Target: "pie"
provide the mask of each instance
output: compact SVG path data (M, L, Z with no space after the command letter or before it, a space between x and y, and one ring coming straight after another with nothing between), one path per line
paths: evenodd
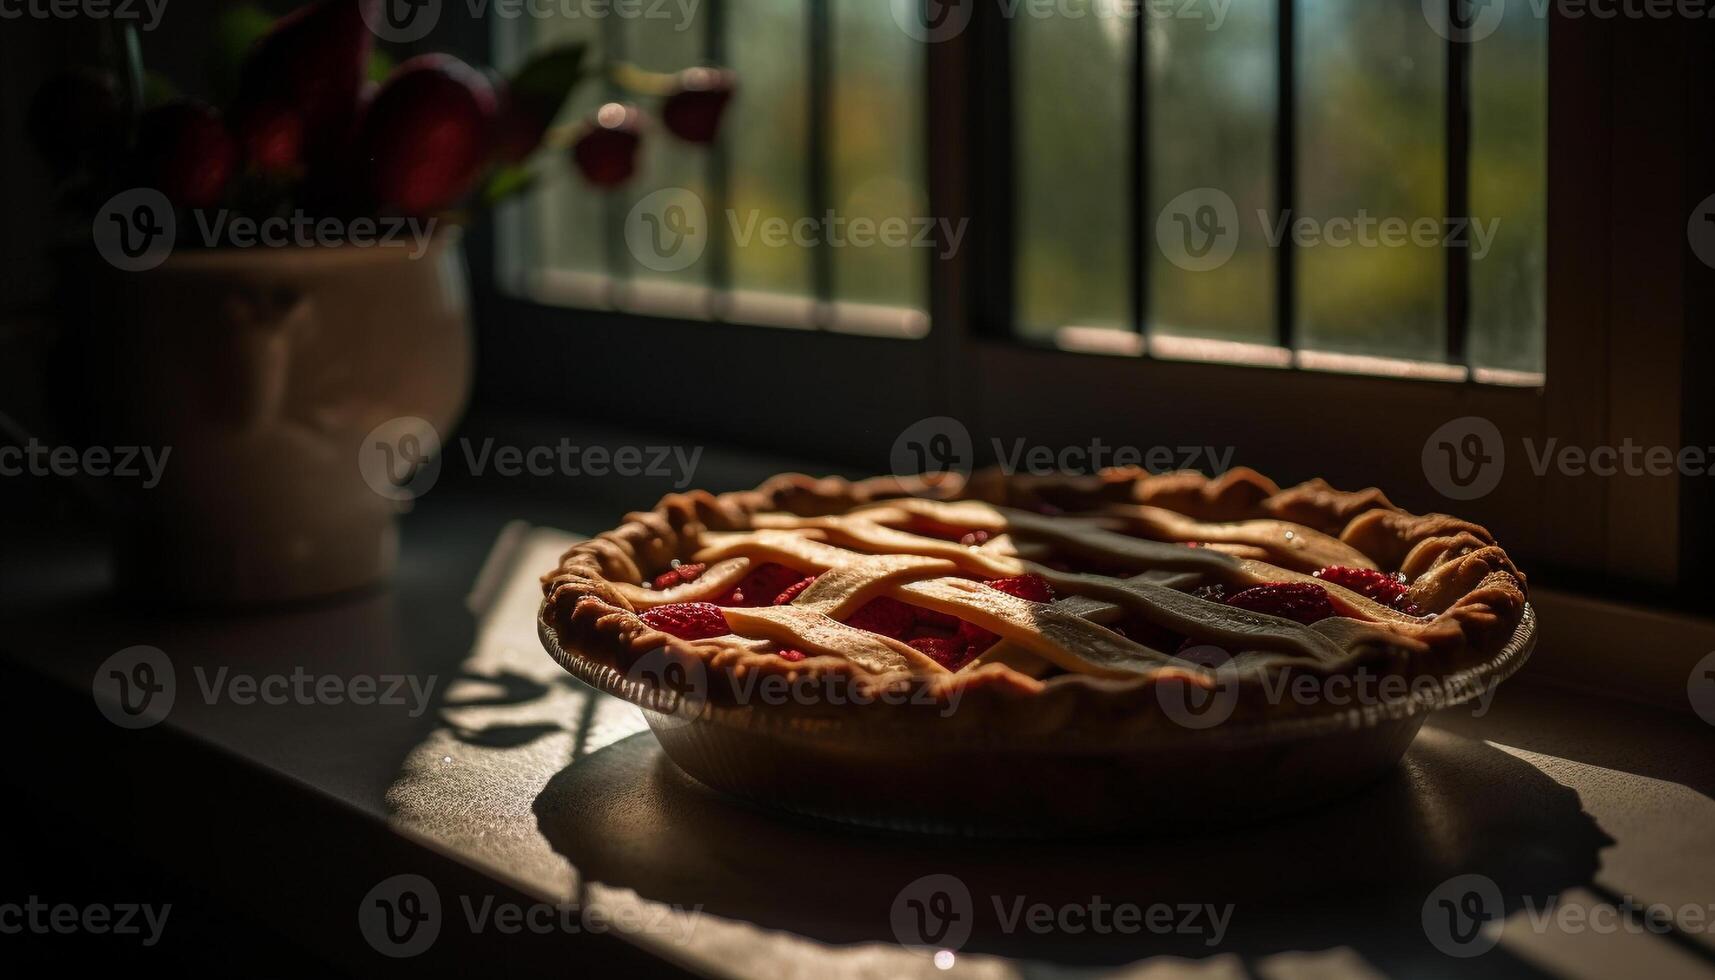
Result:
M1376 489L1344 493L1319 480L1284 489L1252 470L1234 469L1218 477L1121 468L1088 475L976 474L852 481L783 474L745 493L679 493L568 551L545 581L541 623L553 654L576 674L625 673L652 652L695 665L707 677L707 700L729 713L769 713L882 727L896 721L953 735L1076 731L1107 735L1171 726L1163 689L1233 690L1235 723L1326 711L1316 698L1283 698L1281 679L1382 678L1433 684L1480 665L1506 648L1526 613L1525 579L1485 527L1450 516L1405 513ZM756 702L757 681L770 677L848 695ZM957 703L957 712L912 710Z

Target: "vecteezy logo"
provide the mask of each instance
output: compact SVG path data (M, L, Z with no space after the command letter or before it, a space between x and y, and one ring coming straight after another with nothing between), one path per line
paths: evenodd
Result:
M1199 645L1180 652L1178 657L1205 666L1214 672L1213 683L1206 685L1182 678L1159 679L1153 687L1164 713L1179 726L1194 730L1208 729L1223 723L1231 717L1236 707L1239 688L1226 668L1232 657L1222 648L1209 645Z
M685 269L697 262L706 248L711 231L707 211L700 196L687 189L674 187L654 192L640 199L629 212L625 225L625 237L629 250L641 265L656 272L673 272Z
M425 37L439 20L442 0L379 0L379 3L364 3L359 5L365 23L378 38L393 43L412 43Z
M641 655L626 672L627 683L642 694L644 702L651 706L645 711L652 728L659 730L685 726L701 717L708 703L709 680L706 666L699 658L682 656L665 647L659 647Z
M907 947L957 951L969 940L974 922L974 910L970 890L961 880L951 874L931 874L912 881L899 892L890 908L890 922L897 941Z
M1701 659L1693 669L1688 679L1687 686L1688 697L1694 711L1707 723L1715 726L1715 651Z
M890 453L891 473L901 477L945 473L970 474L974 460L973 444L968 429L957 419L946 416L935 416L919 420L908 427L896 438Z
M936 43L956 37L969 25L976 0L891 0L891 11L897 25L915 41L928 43Z
M1187 271L1202 272L1218 268L1231 259L1238 245L1239 225L1236 205L1230 196L1217 188L1203 187L1184 192L1169 201L1158 217L1156 229L1157 246L1172 264Z
M1505 0L1421 0L1422 11L1426 21L1434 31L1444 39L1457 43L1473 43L1489 36L1500 26L1505 12Z
M416 874L399 874L384 880L373 887L363 898L358 908L358 922L361 933L373 948L384 955L395 958L413 957L427 950L437 939L441 925L441 906L438 891L428 879Z
M433 425L424 419L408 416L389 420L374 428L360 444L358 454L359 473L370 488L383 497L400 502L413 500L428 492L438 479L441 465L440 455L441 445L439 434Z
M1481 498L1494 490L1503 475L1505 466L1505 445L1498 428L1492 421L1481 417L1470 416L1451 420L1438 428L1426 439L1421 456L1423 472L1433 488L1449 500L1466 501Z
M1690 245L1697 258L1707 266L1715 269L1715 193L1702 200L1693 211L1688 222L1687 234Z
M155 725L167 716L173 705L176 693L175 672L171 661L163 651L155 647L139 645L123 649L106 659L97 669L92 680L92 691L97 708L110 721L123 728L140 729Z
M151 188L136 188L119 193L109 199L96 214L92 228L92 237L98 254L111 265L123 271L140 272L156 268L171 254L176 236L176 220L173 206L162 193Z
M1466 874L1449 879L1433 890L1425 900L1422 910L1422 923L1426 937L1441 953L1458 958L1474 957L1488 951L1499 941L1498 931L1484 928L1488 923L1502 917L1504 906L1499 890L1494 881L1481 874Z

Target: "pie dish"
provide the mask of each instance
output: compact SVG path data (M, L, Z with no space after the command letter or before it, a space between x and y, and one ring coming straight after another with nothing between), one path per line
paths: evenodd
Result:
M545 580L540 625L546 649L575 676L643 705L673 761L717 789L826 816L894 826L1028 833L1046 826L1102 831L1200 815L1221 800L1259 812L1307 801L1370 777L1397 760L1429 710L1463 701L1510 674L1528 653L1533 631L1524 578L1486 528L1451 516L1407 514L1376 489L1343 493L1318 480L1284 490L1254 471L1235 469L1219 477L1115 468L1092 476L957 475L853 481L782 475L749 492L677 494L569 551ZM1062 785L1078 799L1044 799L1045 780Z

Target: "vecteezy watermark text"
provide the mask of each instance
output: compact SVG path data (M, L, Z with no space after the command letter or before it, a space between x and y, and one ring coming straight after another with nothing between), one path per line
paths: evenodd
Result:
M0 0L0 21L30 19L46 19L68 20L77 19L134 22L144 31L153 30L162 20L168 0Z
M1711 725L1715 725L1715 652L1711 652L1703 657L1694 667L1687 679L1687 697L1694 711L1702 720Z
M721 697L724 705L868 705L915 706L948 718L957 711L963 691L957 686L940 694L925 685L899 684L876 685L867 679L834 672L790 672L750 671L735 675ZM650 693L651 726L657 729L682 727L699 720L710 705L711 679L706 665L698 658L681 656L668 647L659 647L642 653L626 672L627 682Z
M935 43L952 39L967 29L978 3L992 3L1001 19L1134 20L1143 17L1159 20L1202 21L1206 31L1218 30L1225 22L1233 0L888 0L896 25L915 41Z
M954 257L962 244L970 219L911 215L873 217L844 215L832 209L819 216L784 217L753 210L728 209L724 217L732 245L742 249L757 245L769 248L931 248L942 259ZM674 187L658 190L638 200L627 215L623 232L629 250L641 265L658 272L681 271L700 261L716 228L700 195L686 188Z
M1141 467L1154 472L1200 469L1209 474L1219 474L1229 469L1236 447L1197 446L1193 445L1140 447L1122 444L1111 446L1096 436L1088 445L1055 447L1031 445L1021 438L1006 442L998 438L992 440L992 447L1002 469L1007 473L1048 474L1063 472L1090 472L1109 467Z
M665 446L581 446L564 437L553 445L520 446L499 444L491 436L478 443L461 438L460 445L470 473L476 477L490 472L501 477L592 476L651 477L672 478L674 489L683 489L690 484L704 447Z
M219 245L238 248L339 247L367 248L411 244L410 258L416 259L427 253L438 219L400 216L374 218L358 217L349 220L309 215L302 212L259 219L243 215L234 215L224 209L197 209L195 213L203 244L211 247Z
M1333 709L1402 709L1414 704L1440 705L1456 702L1470 705L1471 717L1481 718L1488 713L1499 685L1489 680L1456 686L1436 676L1409 677L1395 673L1380 673L1364 670L1347 673L1322 674L1306 672L1272 671L1241 677L1233 666L1233 657L1226 651L1213 645L1197 645L1178 652L1177 657L1204 666L1210 671L1205 684L1180 681L1155 684L1155 693L1165 716L1182 727L1194 730L1210 729L1228 721L1236 710L1241 684L1256 684L1266 704L1327 707Z
M241 706L348 705L404 708L409 717L418 718L428 709L440 678L434 675L384 674L341 675L313 672L300 665L287 671L261 674L234 670L225 664L211 671L199 665L192 668L196 689L205 704L228 703ZM92 693L98 710L114 724L131 729L147 728L165 719L176 701L179 687L174 663L160 648L137 645L115 653L98 667L92 680Z
M1553 472L1567 477L1627 478L1684 476L1691 477L1715 476L1715 447L1648 445L1626 437L1617 443L1588 446L1566 442L1558 437L1539 439L1527 435L1519 441L1529 471L1539 479ZM1487 495L1498 486L1506 469L1509 451L1499 427L1491 420L1478 416L1468 416L1450 420L1429 434L1420 458L1427 481L1442 495L1452 500L1473 500Z
M523 445L503 443L490 436L477 441L467 437L459 439L460 456L471 477L495 476L500 478L597 477L668 479L674 489L683 490L692 483L703 452L702 446L652 445L581 445L563 437L554 443ZM427 420L408 416L388 420L370 432L358 447L358 470L364 481L378 494L403 503L423 496L436 484L443 464L442 443L437 429Z
M988 902L978 905L965 882L951 874L930 874L908 883L896 896L890 909L890 921L898 943L911 948L957 951L969 940L980 912L992 911L994 927L1004 934L1129 935L1167 935L1200 936L1208 947L1220 945L1229 929L1235 907L1231 904L1182 903L1113 901L1099 894L1084 900L1050 903L1021 894L987 896Z
M1492 878L1472 872L1445 880L1428 894L1422 908L1422 924L1426 936L1441 953L1457 958L1473 958L1494 948L1506 932L1521 928L1537 935L1593 933L1599 935L1627 934L1634 935L1705 934L1715 927L1715 905L1692 903L1673 905L1663 902L1646 903L1624 894L1617 901L1586 904L1564 901L1557 895L1545 899L1532 895L1519 896L1522 914L1509 916L1501 888Z
M1715 17L1715 3L1710 0L1421 0L1422 12L1430 27L1445 39L1459 43L1473 43L1487 38L1500 28L1509 7L1541 22L1552 13L1561 20L1695 20Z
M153 947L159 942L172 908L171 904L122 903L77 905L69 903L50 903L32 894L24 902L0 902L0 934L13 935L28 933L43 935L64 934L140 936L142 947Z
M32 437L21 446L0 444L0 476L76 477L140 479L142 488L154 489L160 482L172 448L128 446L75 448L68 446L49 446Z
M209 248L356 248L409 247L408 258L419 259L428 252L439 222L435 217L400 216L341 218L311 215L300 211L260 219L221 208L192 208L191 244ZM181 243L179 215L165 195L153 188L123 190L105 202L93 218L92 235L98 254L112 266L125 271L149 271L165 261Z
M1156 473L1171 470L1200 470L1211 476L1230 470L1236 447L1184 445L1143 447L1125 444L1110 444L1096 436L1088 444L1060 446L1034 445L1024 438L1005 439L997 437L990 440L992 456L1006 473L1041 475L1063 472L1091 472L1110 467L1140 467ZM906 428L895 440L890 456L891 473L902 476L938 472L970 473L975 461L974 443L968 429L960 420L945 415L921 419Z
M568 902L524 904L500 900L491 895L475 896L460 893L457 903L469 934L534 935L615 933L659 936L681 946L692 939L703 906L617 904L611 907ZM417 874L400 874L384 880L373 886L358 904L359 932L376 951L393 958L409 958L429 950L443 929L443 903L438 890L429 879Z
M1488 255L1500 227L1500 218L1377 215L1361 207L1353 215L1313 216L1257 208L1254 216L1263 242L1270 248L1280 248L1289 241L1298 248L1443 248L1468 250L1474 261ZM1158 247L1171 263L1188 271L1203 272L1222 267L1236 252L1243 233L1237 205L1225 191L1211 187L1189 189L1173 198L1159 213L1155 228Z
M701 0L465 0L473 18L481 19L490 15L504 19L569 19L672 20L676 31L685 30L695 23Z
M868 248L874 247L938 249L938 257L945 259L956 255L968 226L968 219L951 219L926 216L873 218L842 216L830 208L822 217L792 219L776 216L765 216L758 210L743 212L728 210L727 219L733 240L739 247L747 247L754 241L771 248L797 247Z
M672 30L681 32L695 25L701 0L464 0L465 13L473 20L490 22L494 19L514 21L525 19L561 22L583 20L673 21ZM384 41L399 44L413 43L427 36L441 18L445 0L380 0L361 5L363 17L371 32Z

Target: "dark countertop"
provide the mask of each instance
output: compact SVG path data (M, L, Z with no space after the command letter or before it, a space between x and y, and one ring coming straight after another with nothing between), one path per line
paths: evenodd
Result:
M1434 717L1397 771L1355 796L1260 828L1122 843L1006 844L888 836L812 824L726 802L687 780L664 760L636 710L573 682L540 651L533 629L537 577L573 533L593 533L669 488L667 480L540 480L448 473L405 520L401 572L389 588L346 599L251 613L158 613L110 596L98 540L7 508L6 559L0 566L0 638L8 708L23 741L8 757L8 780L42 825L86 835L92 849L161 865L185 904L217 907L236 929L298 947L314 962L353 972L459 964L548 973L579 963L751 976L939 975L929 955L896 945L888 913L901 888L928 873L955 875L975 895L976 933L951 963L953 974L1008 976L1184 970L1215 976L1441 975L1448 972L1715 976L1715 732L1695 718L1558 691L1521 674L1483 715L1461 708ZM1006 909L1039 903L1230 907L1218 944L1207 930L1166 935L1004 931ZM164 651L177 679L172 711L160 725L132 732L106 722L90 694L98 664L138 643ZM1468 873L1489 878L1509 913L1495 949L1469 960L1449 960L1428 942L1424 904L1444 881ZM390 960L364 939L361 915L399 874L422 876L439 896L442 926L428 957ZM242 680L298 674L356 693L365 677L400 703L246 703ZM696 484L719 490L750 485L791 462L708 448ZM1603 916L1628 901L1666 904L1677 926ZM541 934L503 929L508 906L523 907ZM659 442L586 427L578 441ZM553 443L559 434L511 427L512 441ZM574 914L528 913L534 904L576 905Z

